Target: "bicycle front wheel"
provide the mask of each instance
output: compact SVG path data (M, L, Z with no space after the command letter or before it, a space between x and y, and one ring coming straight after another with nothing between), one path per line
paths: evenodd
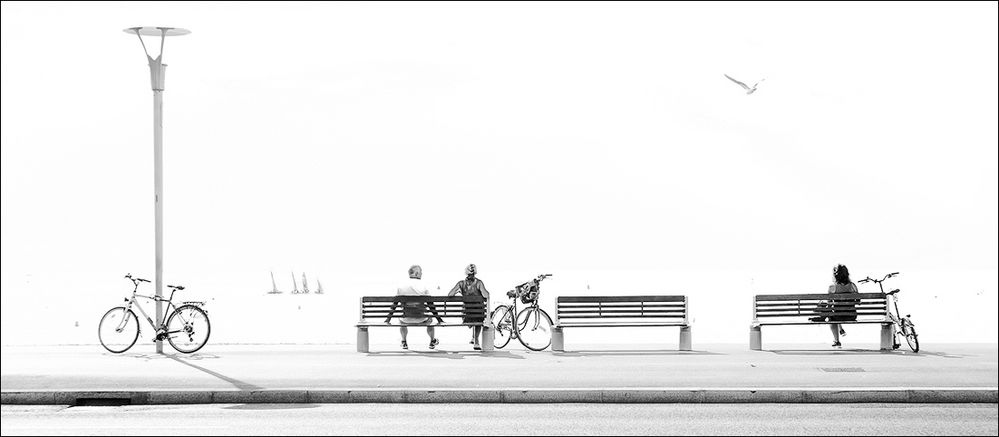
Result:
M541 351L549 347L551 340L552 328L553 324L551 319L545 311L539 308L529 307L522 310L517 317L517 331L518 338L523 345L527 348L534 351Z
M123 353L132 347L137 340L140 331L139 322L134 312L124 307L115 307L108 311L102 318L99 324L98 334L102 346L110 352L115 353Z
M513 319L510 307L502 305L494 309L490 318L494 329L494 348L501 349L509 343L513 335Z
M902 319L902 332L905 337L908 344L913 352L918 352L919 348L918 337L913 323L907 318Z
M206 344L210 334L210 323L206 311L195 305L182 305L171 314L167 321L168 340L172 347L179 352L190 354L200 349Z

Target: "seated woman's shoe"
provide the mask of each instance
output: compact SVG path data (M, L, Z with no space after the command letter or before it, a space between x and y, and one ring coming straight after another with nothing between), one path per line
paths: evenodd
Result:
M839 341L832 343L832 347L837 348L841 348L841 342L837 342Z

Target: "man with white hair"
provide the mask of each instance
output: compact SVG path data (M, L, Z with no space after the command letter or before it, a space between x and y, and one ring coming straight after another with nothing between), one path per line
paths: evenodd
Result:
M417 303L403 303L403 314L400 320L400 331L402 339L401 346L403 350L408 350L407 338L408 334L408 325L426 325L430 321L430 317L426 315L425 310L429 308L433 315L437 315L436 310L433 305L416 302ZM422 268L418 265L414 265L409 268L409 280L397 288L397 296L429 296L429 292L422 280ZM427 333L430 338L429 349L435 349L439 342L435 335L434 325L427 325ZM390 323L395 310L396 306L394 303L385 322ZM438 323L444 323L441 318L437 317Z

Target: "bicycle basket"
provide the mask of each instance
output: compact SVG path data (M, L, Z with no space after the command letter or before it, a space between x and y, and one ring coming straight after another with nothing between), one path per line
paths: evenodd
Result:
M531 304L538 299L539 291L537 288L533 288L521 294L521 300L523 304Z

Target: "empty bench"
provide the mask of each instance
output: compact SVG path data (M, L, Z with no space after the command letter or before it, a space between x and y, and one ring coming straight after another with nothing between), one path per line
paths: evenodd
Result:
M750 350L762 350L762 341L761 326L769 326L819 325L824 324L881 324L880 346L881 350L892 350L894 331L888 313L887 295L880 293L848 293L846 294L802 294L780 295L756 295L754 299L753 320L750 329ZM837 316L856 316L856 321L813 321L809 318L832 315ZM820 310L819 304L823 301L830 302L831 306Z
M482 297L442 296L376 296L374 297L362 297L360 301L360 320L357 324L357 352L369 353L369 337L368 332L369 328L385 327L398 328L402 326L410 327L429 326L439 327L482 326L482 351L493 350L493 328L486 314L486 303ZM423 304L423 315L429 318L428 322L416 324L402 323L398 319L403 318L404 304ZM483 323L463 323L464 317L482 317ZM384 322L389 317L397 319L395 324ZM406 317L415 317L411 309L406 311ZM438 316L445 321L441 325L437 321Z
M681 295L641 295L637 296L558 296L556 324L553 331L552 347L553 351L564 351L564 329L570 328L635 327L680 327L679 349L683 351L691 351L691 328L688 323L687 298Z

